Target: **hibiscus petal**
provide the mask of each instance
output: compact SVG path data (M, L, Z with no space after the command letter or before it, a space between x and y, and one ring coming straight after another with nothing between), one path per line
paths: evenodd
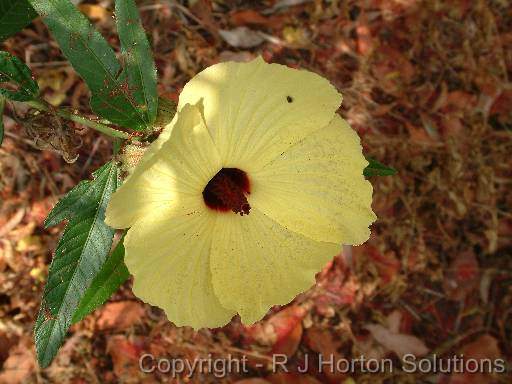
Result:
M341 248L337 244L314 241L288 230L256 209L242 217L232 214L218 214L213 239L210 259L214 291L223 306L238 311L244 324L250 324L262 318L272 305L289 303L295 296L311 287L315 282L315 275Z
M203 99L205 121L225 166L239 168L247 172L260 168L289 147L314 131L328 124L334 113L341 103L342 97L327 80L311 72L292 69L282 65L265 63L260 57L248 63L225 62L214 65L204 70L189 81L180 95L178 110L187 103L195 104Z
M210 269L210 251L215 223L215 213L206 210L187 215L175 216L170 220L164 216L158 220L140 220L129 230L125 240L125 261L129 270L134 277L133 292L140 298L146 302L164 309L169 320L180 326L190 326L196 329L206 327L219 327L229 322L236 311L225 309L214 294Z
M180 213L192 209L184 202L189 197L195 197L193 209L197 208L203 201L202 192L206 184L221 168L220 158L202 118L200 111L196 106L187 105L182 109L177 119L173 120L174 125L170 131L170 139L159 143L160 149L152 151L140 161L134 172L114 194L106 210L106 223L115 228L124 228L132 226L138 219L148 216L166 215L170 217L174 212Z
M377 218L371 209L372 195L372 185L363 177L363 170L368 163L363 155L358 135L342 118L337 115L328 126L311 134L269 163L262 170L251 173L252 192L248 200L251 206L259 209L264 213L285 227L315 240L347 244L361 244L368 239L370 232L368 227Z

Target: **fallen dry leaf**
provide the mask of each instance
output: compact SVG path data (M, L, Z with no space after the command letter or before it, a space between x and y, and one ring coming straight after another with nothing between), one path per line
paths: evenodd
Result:
M397 310L395 310L387 316L386 321L386 325L389 330L393 333L399 333L400 331L400 327L402 318L402 314Z
M266 25L268 22L268 18L262 15L255 10L247 9L236 11L230 14L230 21L232 25L239 26L243 26L248 24L259 25Z
M378 271L381 278L381 284L384 285L390 283L399 272L401 267L400 261L397 258L393 251L389 251L385 253L380 252L373 246L368 245L364 249L367 253L369 259L376 266ZM363 250L357 250L358 253Z
M447 115L442 118L440 123L441 129L442 134L445 139L449 137L455 137L462 133L464 128L462 122L461 118L455 116L451 116Z
M301 340L303 332L303 327L301 321L293 327L289 333L284 336L281 340L278 340L272 349L272 354L281 354L285 355L289 357L293 356L297 350Z
M16 227L22 221L26 211L25 210L24 208L19 208L16 212L16 213L12 215L6 223L1 226L0 227L0 237L4 237L6 235Z
M233 61L238 62L246 62L250 61L254 59L254 55L251 53L247 51L234 52L229 50L225 50L227 51L222 51L219 55L219 62Z
M466 361L473 359L479 360L488 359L495 361L501 358L501 352L497 340L492 335L484 334L479 337L474 341L464 346L461 351L461 355L463 355ZM451 375L449 384L491 384L496 382L491 376L481 372L471 373L465 372L463 373L455 373Z
M322 384L312 376L306 374L302 374L289 372L290 373L275 373L267 377L267 380L274 384Z
M142 353L144 353L145 347L144 339L141 337L135 337L129 338L123 335L114 335L107 340L107 351L110 355L112 359L114 374L124 382L127 383L135 383L140 382L138 378L141 373L139 366L139 359Z
M497 115L505 120L508 114L509 117L511 113L510 109L510 105L512 105L512 89L508 89L502 93L494 100L489 112L492 116L493 114Z
M256 340L259 344L267 346L274 346L279 341L284 339L287 335L291 333L297 324L301 322L305 315L305 310L301 307L297 305L291 305L280 310L265 321L258 322L251 326L245 328L252 339Z
M94 20L101 20L111 16L111 14L107 9L100 5L92 4L81 4L77 7L79 7L80 11L90 18Z
M400 327L400 314L398 311L394 311L387 319L387 327L380 324L368 324L363 327L369 331L374 339L388 350L394 352L401 360L405 354L412 354L416 356L425 356L429 351L424 342L415 336L401 333L397 333Z
M338 361L346 357L338 351L342 347L342 342L334 338L332 333L328 329L324 329L314 326L307 329L305 335L305 342L313 351L322 355L325 360L329 360L332 357L334 361ZM328 379L332 382L338 382L346 377L344 373L334 370L326 369L324 372Z
M357 42L357 48L359 53L364 56L368 56L371 51L373 43L370 29L368 25L366 15L363 15L360 22L356 28Z
M498 344L498 340L494 337L488 334L484 334L479 337L474 341L470 343L465 345L462 349L463 354L478 359L482 359L486 358L495 359L499 358L501 356L501 352Z
M215 18L212 12L212 2L209 0L196 0L190 4L190 9L195 16L199 19L201 23L212 35L215 39L219 28Z
M238 381L234 382L234 384L270 384L270 382L266 380L259 378L251 378L249 379L245 379Z
M18 344L19 338L18 336L7 333L5 331L1 330L0 331L0 366L2 366L4 362L9 356L9 355L11 348Z
M476 105L477 97L470 93L459 90L449 92L446 98L446 103L443 110L447 111L448 108L452 108L456 110L462 110L474 107Z
M302 320L307 312L302 307L294 305L291 305L270 318L267 322L267 326L272 328L272 332L276 335L276 339L272 349L272 354L284 354L290 357L295 353L301 340L303 329L302 324Z
M133 301L120 301L118 302L114 302L108 303L101 308L101 312L96 324L99 330L103 330L110 329L123 330L132 326L140 322L143 317L145 312L143 307L140 303Z
M275 2L273 6L264 12L265 14L269 14L286 8L295 6L310 2L313 0L279 0Z
M9 356L4 362L2 371L0 374L0 384L16 384L24 382L32 373L36 367L35 352L31 338L25 337L15 346L10 349Z
M452 300L462 300L478 286L479 276L479 267L478 262L473 252L464 252L457 255L454 261L450 265L449 269L445 273L443 283L443 288L448 298Z
M230 45L234 47L241 48L248 48L257 46L264 42L264 38L256 31L250 29L244 26L230 30L226 30L222 29L219 31L220 36Z
M34 201L30 210L28 213L30 219L35 221L38 226L43 226L44 222L50 211L56 204L56 200L53 198L46 198L40 200Z

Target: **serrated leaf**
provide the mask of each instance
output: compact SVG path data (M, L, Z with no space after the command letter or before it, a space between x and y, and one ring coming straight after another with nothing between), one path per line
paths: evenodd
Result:
M90 188L95 186L91 184L91 180L82 180L61 199L50 212L45 220L44 224L45 228L57 225L64 220L72 218L75 213L87 209L91 204L91 200L86 196L95 190ZM96 176L97 173L102 172L103 168L110 164L110 162L92 174L96 177L92 182L99 182Z
M105 262L88 289L80 302L79 306L73 316L73 323L79 322L110 298L110 296L129 278L129 272L124 262L124 248L123 239L121 239L117 246Z
M148 124L152 123L156 117L158 100L157 89L157 73L150 45L140 20L139 13L134 0L116 0L115 5L116 23L120 41L122 54L129 87L132 91L133 98L138 105L145 106L145 113Z
M6 98L17 101L26 101L34 99L39 94L39 87L32 77L32 73L28 67L18 58L5 51L0 51L0 83L8 83L13 86L18 88L15 90L4 87L0 84L0 94Z
M5 98L2 96L0 96L0 145L2 144L4 136L4 130L3 117L3 113L5 105Z
M57 219L68 219L69 221L59 242L49 269L48 281L45 287L34 333L38 361L41 367L48 366L56 354L72 321L73 316L82 298L103 265L111 247L114 230L104 223L105 210L108 202L119 183L117 166L113 162L109 162L93 173L93 180L83 182L78 185L55 206L51 213L49 223L55 223Z
M37 15L37 14L30 4L25 0L0 0L0 41L2 41L18 32L30 23Z
M368 177L375 176L391 176L397 174L396 169L387 166L370 157L365 157L370 164L365 168L363 172L364 176Z
M29 0L32 5L41 16L66 57L74 68L86 83L92 93L91 102L91 108L98 115L118 125L138 130L144 130L150 123L147 116L147 106L139 105L133 94L134 90L130 87L127 74L121 67L113 50L100 33L96 31L87 18L74 6L67 0Z

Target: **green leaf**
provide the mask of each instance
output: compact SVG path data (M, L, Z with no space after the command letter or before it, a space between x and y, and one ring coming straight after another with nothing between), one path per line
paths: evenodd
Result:
M4 130L3 117L3 113L5 105L5 98L2 96L0 96L0 145L2 144L4 136Z
M59 242L49 269L48 281L45 287L34 333L38 360L41 367L48 366L56 354L72 321L73 316L82 298L103 265L110 251L114 230L104 223L105 209L112 194L116 189L119 183L118 170L114 162L109 162L93 173L94 179L80 182L54 207L45 225L53 225L63 218L69 221Z
M79 322L101 305L128 279L129 275L128 269L124 263L124 250L123 240L122 238L112 253L107 259L93 281L80 302L79 306L73 317L73 323Z
M151 48L140 20L139 14L134 0L116 0L115 5L116 23L121 45L121 50L124 61L124 71L126 71L129 89L131 89L133 98L138 105L145 106L145 120L149 125L155 120L157 112L158 97L157 92L157 74Z
M370 157L365 157L370 164L365 168L363 172L364 176L368 177L375 176L391 176L397 174L396 169L387 166Z
M113 50L100 33L96 31L87 18L68 0L29 0L38 13L42 16L45 23L58 43L63 53L74 68L86 83L92 93L91 108L98 115L118 125L138 130L144 130L149 124L146 105L139 105L133 94L134 90L130 86L128 79L127 72L122 70Z
M170 123L176 113L177 106L175 102L170 99L163 97L159 97L158 101L158 105L157 116L154 122L154 127L158 129L162 129Z
M4 40L10 36L15 34L29 24L37 15L37 14L30 4L25 0L0 0L0 41Z
M32 77L32 73L28 67L18 58L5 51L0 51L0 83L10 83L10 85L18 88L15 90L2 87L0 89L0 95L12 100L19 101L26 101L34 99L39 94L39 88L36 82Z

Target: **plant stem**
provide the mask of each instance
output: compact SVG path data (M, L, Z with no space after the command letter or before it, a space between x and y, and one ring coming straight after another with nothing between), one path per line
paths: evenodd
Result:
M129 133L114 129L108 126L88 119L82 116L73 114L73 113L67 110L61 109L56 109L56 113L60 116L64 118L75 122L95 130L112 137L123 139L127 139L130 137ZM49 105L42 101L38 100L33 100L25 102L25 103L36 109L44 111L49 111L50 108Z

